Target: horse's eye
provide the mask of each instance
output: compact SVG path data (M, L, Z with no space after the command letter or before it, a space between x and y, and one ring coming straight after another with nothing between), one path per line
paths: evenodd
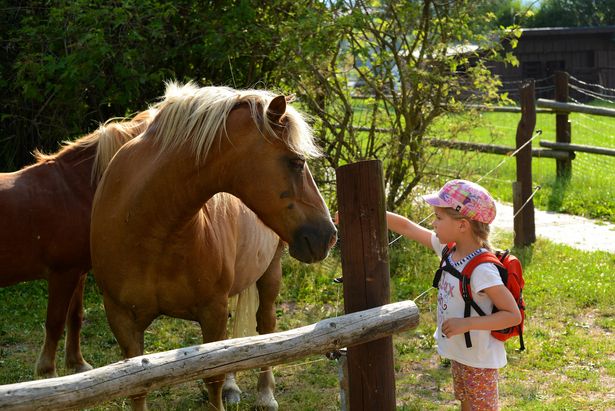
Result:
M295 158L290 159L290 167L294 170L298 172L302 172L305 165L305 159L298 157L297 157Z

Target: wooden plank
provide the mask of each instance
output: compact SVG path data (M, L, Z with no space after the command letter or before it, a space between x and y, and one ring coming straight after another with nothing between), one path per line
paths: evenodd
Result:
M554 73L555 89L555 101L566 104L568 102L569 94L569 73L562 71L557 71ZM569 119L569 112L558 112L556 115L556 141L560 143L571 143L571 127ZM556 174L558 177L569 178L572 172L572 163L570 159L562 160L558 159L556 162Z
M547 99L541 99L541 98L536 101L537 106L547 108L553 109L554 111L567 112L574 112L597 115L612 117L615 117L615 109L612 109L600 107L595 107L581 104L573 103L567 103L559 102Z
M494 112L521 113L521 107L515 106L494 106L486 105L470 104L463 106L471 109L475 109L483 111ZM537 109L536 112L539 113L543 113L554 114L556 111L549 109Z
M382 163L377 159L349 164L336 169L339 218L339 234L341 241L341 259L342 263L345 313L350 313L386 304L390 298L387 227ZM369 343L347 348L347 354L349 399L348 403L351 410L396 410L392 337L386 337Z
M325 320L303 327L283 332L221 341L137 357L82 373L61 377L0 386L0 410L41 410L50 411L71 408L82 408L121 397L125 397L185 382L227 373L284 363L315 354L322 354L344 347L376 340L417 326L419 321L418 309L412 300L400 302Z
M468 151L474 151L504 155L509 155L515 151L515 147L477 143L464 142L458 141L435 139L428 139L427 142L431 145L437 147L443 147ZM574 154L567 151L547 149L532 149L531 151L532 157L550 158L559 159L574 159Z
M553 149L570 152L582 152L589 153L606 155L611 156L615 156L615 149L600 147L584 145L565 143L554 142L544 141L539 141L540 146Z
M522 113L521 118L518 124L516 136L516 147L520 149L516 155L516 168L517 179L513 186L514 233L515 231L514 242L515 246L519 247L528 246L536 241L534 211L533 201L531 200L532 190L532 156L531 141L536 122L535 102L534 100L535 92L534 81L530 80L523 83L520 88L520 101L522 109Z

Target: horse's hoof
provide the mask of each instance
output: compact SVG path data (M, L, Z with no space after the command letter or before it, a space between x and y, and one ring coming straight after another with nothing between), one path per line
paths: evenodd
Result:
M272 397L265 400L266 399L257 399L256 404L255 402L255 407L257 410L270 411L278 411L278 402Z
M230 405L235 405L241 403L241 394L242 392L236 382L234 374L227 374L222 388L222 394L223 402Z
M54 378L58 376L55 367L43 366L37 365L36 369L35 370L35 376L37 379L41 379Z
M93 368L90 364L84 361L83 363L74 365L69 368L74 372L72 373L79 373L87 371L94 369Z
M240 397L241 392L240 390L238 391L229 389L227 390L223 390L222 397L223 395L223 401L227 404L232 405L239 404L241 401L241 395Z
M49 370L45 371L37 370L36 373L36 378L39 379L43 379L54 378L58 376L57 372L54 370Z

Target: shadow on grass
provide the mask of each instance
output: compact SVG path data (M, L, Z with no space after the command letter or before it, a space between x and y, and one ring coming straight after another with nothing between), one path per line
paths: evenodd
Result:
M557 177L552 184L552 188L550 196L548 202L548 211L559 211L562 209L565 197L570 185L570 177Z
M520 261L523 269L531 265L534 253L534 244L522 247L515 247L511 250L511 254L515 255Z

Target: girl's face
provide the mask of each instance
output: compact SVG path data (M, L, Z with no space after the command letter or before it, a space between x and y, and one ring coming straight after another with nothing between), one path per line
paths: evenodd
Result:
M434 207L434 211L435 217L432 223L433 228L439 241L443 244L456 241L458 241L460 221L452 217L441 208L437 207Z

